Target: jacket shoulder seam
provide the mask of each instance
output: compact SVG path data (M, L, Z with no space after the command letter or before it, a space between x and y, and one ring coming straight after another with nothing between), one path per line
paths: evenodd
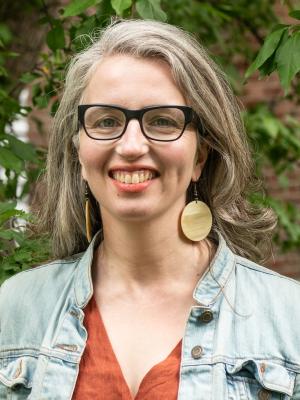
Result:
M243 261L243 258L238 257L237 261L236 262L237 265L240 265L248 269L250 269L259 273L268 274L268 275L272 275L281 279L287 280L299 286L300 286L300 282L296 281L296 280L281 274L277 272L262 266L253 262L250 263L252 264L248 264L248 263Z

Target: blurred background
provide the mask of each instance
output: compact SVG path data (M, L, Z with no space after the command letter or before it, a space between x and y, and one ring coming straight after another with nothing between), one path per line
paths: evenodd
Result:
M271 206L278 216L278 225L274 238L274 253L266 266L292 278L300 279L300 67L300 1L244 0L211 1L191 0L31 0L24 2L16 0L1 0L0 9L0 283L13 274L48 260L51 256L48 236L35 235L30 226L34 225L34 211L43 204L43 189L38 183L39 176L43 173L52 118L59 103L66 67L72 55L89 44L89 36L108 24L112 17L154 19L171 23L190 31L207 48L214 59L224 70L240 102L244 120L256 163L256 173L263 179L264 191L255 194L250 200L256 203Z

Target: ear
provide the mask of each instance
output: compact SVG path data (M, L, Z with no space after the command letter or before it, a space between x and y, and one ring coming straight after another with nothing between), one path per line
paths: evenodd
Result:
M83 180L87 181L87 176L84 165L82 163L81 166L81 173Z
M78 159L81 166L81 175L83 179L83 180L87 181L87 176L85 167L80 155L80 148L78 151Z
M80 131L77 135L73 136L72 140L75 147L77 151L77 154L79 162L81 166L81 175L83 179L83 180L87 181L87 176L83 161L82 161L80 149Z
M202 143L201 146L201 148L198 147L195 157L195 161L193 171L192 177L192 181L195 182L200 178L202 171L208 156L208 147L206 143Z

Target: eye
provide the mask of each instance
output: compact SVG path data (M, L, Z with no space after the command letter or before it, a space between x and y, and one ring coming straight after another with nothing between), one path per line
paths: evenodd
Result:
M94 122L93 127L96 128L113 128L118 127L120 126L120 122L115 118L111 117L104 117Z
M159 127L177 127L177 123L173 119L165 117L155 117L157 118L153 118L149 123L149 125Z

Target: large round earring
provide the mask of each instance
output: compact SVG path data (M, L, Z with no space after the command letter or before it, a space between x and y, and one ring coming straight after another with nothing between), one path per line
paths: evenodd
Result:
M212 224L212 215L209 207L203 202L198 200L198 196L197 187L195 182L193 182L194 188L194 200L188 203L185 207L182 213L181 218L181 227L184 234L189 240L194 241L200 241L207 237L211 230Z
M89 192L89 188L87 182L85 182L85 218L86 234L88 242L90 243L92 239L92 235L91 220L90 214L91 204Z

